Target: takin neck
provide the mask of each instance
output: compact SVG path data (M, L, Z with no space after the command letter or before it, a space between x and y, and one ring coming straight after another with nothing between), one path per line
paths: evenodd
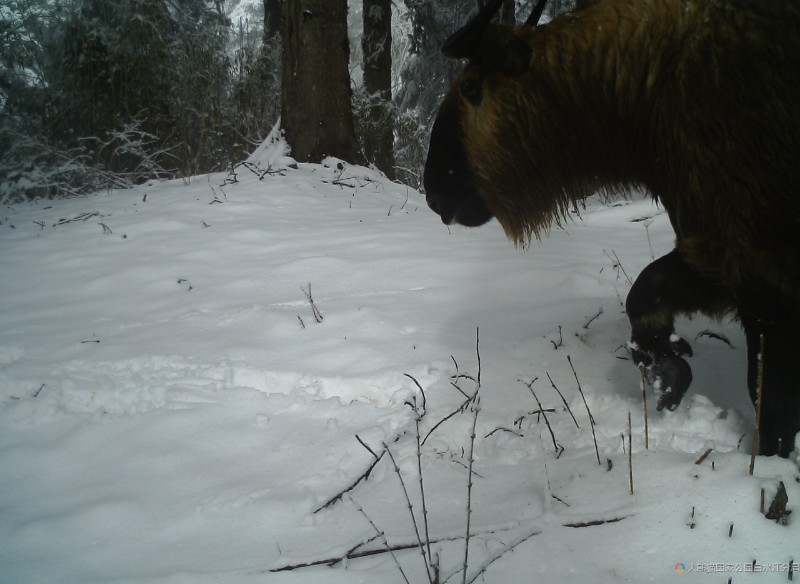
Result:
M507 204L494 211L509 237L522 246L561 220L578 201L598 191L610 195L643 187L659 198L672 187L665 185L660 163L670 129L661 126L660 101L672 90L683 41L704 1L686 2L679 0L622 0L618 2L590 2L583 8L536 29L516 29L515 34L526 35L533 48L530 73L520 79L518 110L523 123L510 124L501 130L513 150L525 152L530 161L523 169L507 170L500 181L494 180L492 187Z

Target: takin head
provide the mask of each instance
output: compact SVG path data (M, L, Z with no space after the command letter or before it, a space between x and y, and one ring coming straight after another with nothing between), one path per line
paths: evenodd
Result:
M497 96L487 96L487 85L497 86L498 82L508 84L528 70L531 54L530 45L523 39L514 36L512 28L492 26L490 22L503 0L492 0L463 28L451 36L445 43L441 51L450 58L469 59L469 66L453 85L439 111L432 130L429 151L424 173L424 184L427 202L431 209L440 215L443 222L448 225L455 223L470 227L481 226L496 215L488 206L478 182L483 166L481 160L474 160L466 146L476 139L472 127L498 126L497 114L503 113L493 109L491 102L497 103ZM547 0L540 0L524 26L535 26Z
M664 110L670 107L681 109L686 102L708 101L708 95L665 95L676 91L675 65L687 51L684 41L712 1L708 0L584 0L576 10L542 26L536 26L546 0L540 0L526 23L518 27L489 23L503 0L493 0L468 24L449 38L442 49L446 56L469 60L466 67L447 93L434 122L424 174L424 185L429 206L440 215L444 223L477 226L496 216L510 238L521 245L559 221L577 201L598 191L613 193L643 186L659 199L667 191L686 192L685 185L663 183L683 169L681 147L661 138L675 134L671 127L688 120L686 112ZM700 61L707 68L707 54Z

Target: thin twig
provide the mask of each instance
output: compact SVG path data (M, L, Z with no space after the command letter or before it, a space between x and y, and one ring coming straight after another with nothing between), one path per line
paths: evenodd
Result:
M476 344L477 366L477 385L480 386L481 384L481 359L480 350L479 343L480 345L479 332L479 327L476 327Z
M606 524L619 522L627 518L627 516L606 519L593 520L584 522L572 523L563 524L564 527L579 528L595 526Z
M585 396L583 392L581 384L578 377L574 366L571 360L571 356L567 354L567 359L577 383L578 389L582 397L587 409L589 416L591 424L594 425L595 421L590 411L586 402Z
M467 569L469 565L469 555L470 533L472 506L471 508L471 498L473 482L472 470L474 461L474 446L476 434L476 427L478 414L480 410L480 399L476 395L469 443L468 460L468 474L467 493L466 516L466 525L463 568L463 576L462 583L467 584Z
M756 420L749 469L749 475L753 475L756 454L759 450L759 446L761 418L763 399L763 378L764 360L765 338L761 333L757 375L757 402Z
M577 383L578 389L588 413L593 439L598 465L602 464L600 460L595 428L595 422L582 389L580 382L575 369L571 361L571 357L567 354L567 358Z
M642 399L643 405L644 425L645 445L645 449L649 451L649 427L647 401L647 390L649 386L646 369L643 363L639 363L639 367L642 380Z
M453 380L457 381L462 379L466 379L473 382L477 384L477 379L471 375L467 373L458 373L457 371L457 373L451 376L450 379ZM452 380L451 383L453 383Z
M651 240L649 230L649 226L652 224L653 220L652 218L644 220L642 225L644 225L648 242L652 262L655 259Z
M341 555L293 564L289 564L267 570L262 570L261 573L290 571L298 569L323 565L332 566L346 560L353 560L386 554L392 552L412 550L420 547L417 542L409 542L378 547L371 547L364 549L358 549L380 538L380 535L375 535L366 540L355 545ZM459 542L463 536L453 536L434 539L427 543L434 544L446 542ZM492 535L504 530L489 530L491 531L474 533L473 536L485 536Z
M696 465L700 465L709 455L713 450L713 448L708 448L695 462Z
M628 275L621 263L615 251L612 249L611 253L613 254L613 258L605 249L604 251L605 255L611 259L614 265L613 268L619 268L622 272L624 274L625 278L629 285L633 286L633 281Z
M561 325L558 325L559 336L559 340L558 343L557 343L551 339L550 340L554 347L554 350L556 350L560 347L563 346L563 340L562 329Z
M380 533L368 539L353 546L341 555L294 564L290 564L266 570L260 572L280 572L324 565L333 566L345 560L354 560L376 556L394 552L411 550L419 547L417 542L412 542L359 549L380 538ZM507 546L500 549L495 555L490 558L469 578L468 582L473 582L495 561L532 537L542 533L538 529L515 540ZM562 527L579 528L597 526L622 521L629 516L623 516L606 519L591 520L583 522L563 523ZM426 543L435 544L445 542L456 542L462 539L462 536L436 538ZM499 533L497 529L486 532L476 532L471 536L486 536ZM451 577L462 570L459 568ZM562 501L554 496L557 500Z
M413 381L419 390L422 396L422 404L423 416L426 409L426 396L423 388L416 378L411 375L405 372L404 375Z
M501 548L491 557L486 560L467 581L465 568L465 577L464 581L468 584L474 583L493 563L501 558L506 554L512 551L517 547L533 537L537 535L541 534L541 530L537 530L521 537L508 545Z
M324 319L322 314L316 305L314 300L312 296L311 288L311 284L309 282L307 289L308 290L301 288L311 306L314 318L317 323L321 323Z
M385 442L383 446L393 464L397 476L399 480L403 491L418 543L418 547L424 563L429 582L431 581L430 563L426 551L425 546L421 537L418 524L408 492L403 476L391 451Z
M602 315L604 311L602 307L600 307L597 313L593 316L584 324L582 328L587 329L591 323Z
M475 398L474 394L473 396L467 396L464 402L461 403L458 408L453 411L447 415L438 422L432 426L426 434L422 441L423 446L427 440L434 431L442 424L456 415L463 412L468 405Z
M467 398L470 402L472 398L454 382L452 381L449 383L457 390L466 398ZM467 377L469 376L465 376L463 377ZM472 379L471 376L470 379Z
M368 446L360 437L357 433L355 437L360 444L373 455L376 459L380 457L375 453L373 449Z
M99 212L86 212L78 215L70 219L62 218L57 221L53 226L58 226L79 221L84 222L91 218L100 216Z
M580 428L579 424L576 419L570 407L562 394L555 384L552 378L548 372L545 373L552 386L559 396L568 412L572 418L576 426L576 428Z
M632 435L631 414L629 410L628 415L628 454L629 474L630 494L633 495L634 493L633 472L632 467Z
M498 432L502 431L510 433L518 437L524 437L524 435L520 432L501 426L494 429L484 436L484 438L488 438Z
M428 516L421 460L421 447L419 423L424 413L421 416L417 407L416 397L414 397L413 405L415 416L415 426L416 448L419 484L423 515L423 523L426 546L428 563L432 563L432 557L430 545L430 536L428 520ZM424 402L424 392L423 394L423 404Z
M354 482L319 506L312 512L315 514L322 510L331 506L342 499L345 494L352 490L361 482L367 480L372 471L385 453L385 450L374 458L372 462L368 467Z
M555 437L554 432L550 424L547 416L544 411L542 404L535 392L533 388L533 384L539 378L535 378L528 383L521 380L517 380L527 386L536 402L543 417L550 434L556 454L558 454L559 450L557 442Z
M386 549L390 554L403 578L406 584L411 584L394 552L393 548L389 545L384 532L380 530L374 522L358 503L351 497L350 500L370 524L381 539Z

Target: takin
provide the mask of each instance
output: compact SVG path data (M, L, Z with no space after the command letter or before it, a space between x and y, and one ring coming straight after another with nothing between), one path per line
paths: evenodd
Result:
M598 191L607 195L645 189L666 210L677 238L674 250L644 268L629 292L625 305L632 331L629 347L635 364L643 368L658 394L658 410L677 408L692 379L689 344L673 332L675 315L701 312L717 318L729 314L740 320L746 336L748 364L747 383L754 404L762 390L758 445L760 454L789 456L800 425L800 343L800 0L583 0L576 10L537 27L545 0L540 0L528 22L518 27L490 23L502 0L493 0L442 46L446 56L469 60L442 103L433 126L423 180L428 203L445 224L481 225L495 217L515 244L525 246L563 219L576 202Z

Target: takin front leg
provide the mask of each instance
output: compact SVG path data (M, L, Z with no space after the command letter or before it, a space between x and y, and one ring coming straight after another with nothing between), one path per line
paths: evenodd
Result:
M800 383L797 376L797 364L800 353L797 342L797 334L800 324L790 311L766 318L754 318L742 307L742 322L746 335L748 354L748 385L753 403L758 407L758 389L759 381L758 370L759 360L763 359L762 403L759 430L759 453L763 455L778 455L788 457L794 446L795 436L800 430ZM761 338L762 334L764 338L764 353L760 358Z
M691 345L674 333L674 317L678 314L689 314L700 311L710 314L718 314L730 308L727 296L722 289L707 282L683 260L677 249L654 261L641 272L631 289L626 300L626 310L631 324L632 334L629 346L635 365L644 367L657 395L657 409L675 410L680 403L692 380L691 368L683 357L692 355Z

